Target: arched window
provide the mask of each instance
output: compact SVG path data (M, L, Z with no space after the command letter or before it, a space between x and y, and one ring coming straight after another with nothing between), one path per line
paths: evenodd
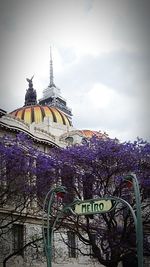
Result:
M69 144L67 145L72 145L74 140L73 141L73 137L68 137L64 140Z

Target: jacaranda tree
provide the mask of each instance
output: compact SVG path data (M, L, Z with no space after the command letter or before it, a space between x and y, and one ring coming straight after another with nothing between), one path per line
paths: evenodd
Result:
M124 180L124 176L132 172L136 174L140 185L142 205L142 212L144 229L146 229L150 219L150 211L147 200L150 186L149 181L150 159L150 144L142 139L138 139L134 142L127 142L121 143L116 139L102 139L94 137L83 144L71 146L63 149L59 148L51 149L49 154L45 154L39 151L29 139L20 133L16 138L5 136L0 139L0 155L1 159L0 172L0 191L1 207L9 207L9 213L1 218L1 236L9 230L11 224L18 220L24 221L29 212L37 212L41 209L45 195L54 184L62 184L67 187L68 192L63 200L64 205L70 203L76 198L83 199L81 200L111 196L115 196L123 198L129 202L134 209L135 207L135 201L133 187L128 188L128 184ZM112 212L94 215L76 217L69 213L65 214L58 226L65 225L78 236L80 242L85 244L90 248L86 251L78 247L73 248L79 250L84 255L88 255L92 256L105 266L116 267L123 258L130 253L136 254L135 228L132 216L127 208L119 204ZM145 253L149 253L145 233ZM15 212L15 216L11 215Z
M109 196L115 196L123 198L129 202L131 206L135 209L135 199L133 189L133 187L128 188L128 184L124 179L124 177L131 172L135 173L137 176L139 181L141 193L143 224L145 230L150 222L150 211L147 200L150 189L149 173L150 169L150 144L140 139L132 143L128 142L121 143L116 139L100 139L95 137L81 145L75 145L54 153L54 157L56 157L58 161L59 171L63 185L67 187L68 193L63 201L67 203L73 201L73 199L77 197L82 200L99 198ZM116 209L109 213L76 217L77 216L69 216L68 220L71 222L67 224L77 235L81 242L89 246L90 250L86 253L79 248L81 253L85 255L90 255L97 259L102 265L107 266L116 267L120 261L128 255L136 255L135 225L132 216L127 208L119 204ZM148 247L145 234L145 243L145 254L148 253Z
M6 266L6 261L13 256L17 254L17 251L12 251L10 247L10 238L14 224L19 224L23 225L26 221L29 215L37 215L41 209L43 198L41 197L45 195L47 189L47 185L51 186L53 181L52 180L52 167L54 164L53 160L49 155L48 157L38 150L30 140L23 134L19 134L13 137L6 135L0 138L0 243L1 253L4 259L3 266ZM18 249L26 249L28 245L33 245L36 241L38 242L41 238L41 236L37 236L36 240L33 238L26 244L20 244Z

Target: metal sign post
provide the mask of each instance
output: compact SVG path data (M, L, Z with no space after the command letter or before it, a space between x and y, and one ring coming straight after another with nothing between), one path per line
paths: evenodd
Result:
M58 211L56 218L52 226L50 228L50 220L51 208L52 204L55 194L59 193L63 193L63 194L67 193L66 188L62 186L54 188L48 192L45 198L44 202L43 211L43 215L45 212L47 209L47 241L44 235L44 229L45 225L43 216L43 236L47 259L47 267L51 267L52 249L52 238L55 226L61 216L69 210L73 214L77 216L94 214L111 212L116 206L120 202L128 207L133 217L135 225L136 232L137 248L138 263L138 267L143 267L143 233L141 213L141 209L140 194L139 187L137 179L135 175L130 175L126 177L125 176L125 180L130 180L133 184L136 202L136 214L131 206L128 202L121 198L113 196L104 197L104 198L86 200L84 201L77 199L68 205L63 207L62 210ZM48 209L45 207L48 203Z
M143 267L143 229L142 218L141 205L141 201L139 185L138 181L135 174L130 174L124 178L125 180L131 182L133 185L135 197L136 207L136 212L137 224L136 233L137 249L138 267Z
M67 192L65 187L63 186L58 186L60 187L51 188L53 189L49 190L44 200L43 210L43 214L42 227L43 237L45 249L47 261L47 267L51 267L52 265L52 237L52 229L54 227L50 225L51 213L51 209L54 198L56 194L61 193L66 194ZM45 235L44 229L46 228L47 229L47 233L45 237ZM45 219L45 212L47 213L46 220ZM45 224L46 221L46 226Z

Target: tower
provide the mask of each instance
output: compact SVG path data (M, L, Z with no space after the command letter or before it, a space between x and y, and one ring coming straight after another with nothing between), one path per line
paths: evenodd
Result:
M47 88L43 90L43 97L39 100L39 104L42 105L48 105L50 107L55 107L62 111L65 115L71 119L72 115L71 109L67 107L67 105L66 101L61 95L60 89L54 84L53 67L53 63L52 56L51 47L50 50L50 80L49 84Z

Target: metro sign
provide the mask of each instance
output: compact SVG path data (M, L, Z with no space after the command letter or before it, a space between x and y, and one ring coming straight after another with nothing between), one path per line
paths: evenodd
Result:
M74 212L79 215L86 215L99 213L103 213L111 211L115 206L116 205L116 201L114 200L101 198L99 199L94 199L83 201L78 202L75 206Z

